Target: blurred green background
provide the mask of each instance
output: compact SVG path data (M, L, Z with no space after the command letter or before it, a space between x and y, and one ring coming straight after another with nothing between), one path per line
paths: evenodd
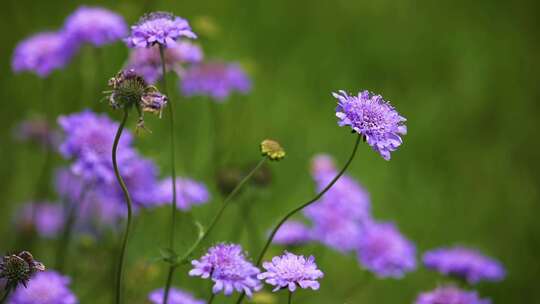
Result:
M258 159L258 142L267 137L278 139L289 152L285 161L271 164L273 184L263 191L247 190L227 212L211 242L230 239L240 221L238 204L253 204L257 232L261 234L288 210L313 195L313 183L308 171L310 157L319 152L330 153L343 164L355 140L347 129L337 127L331 92L341 89L351 92L366 89L383 94L409 121L404 145L387 162L363 144L349 174L361 181L371 194L375 217L396 222L402 232L416 243L419 253L434 247L461 244L473 246L501 260L509 272L503 283L482 283L477 289L496 303L540 303L537 279L540 274L539 193L538 143L540 90L538 86L539 55L538 1L388 1L333 1L239 0L217 1L53 1L7 0L1 5L0 20L3 42L0 51L0 90L3 101L0 124L0 251L11 251L16 237L10 217L18 204L30 199L44 155L37 149L12 141L12 128L19 120L42 112L45 105L56 115L78 111L87 107L109 112L117 120L120 113L112 113L105 103L98 103L107 81L122 65L129 51L121 42L99 50L83 49L65 71L58 71L45 81L28 74L13 75L9 64L16 43L34 32L60 28L66 16L81 4L102 5L121 13L131 25L142 13L154 10L166 10L189 19L208 58L240 61L253 78L254 90L247 96L236 96L218 107L218 134L213 134L209 101L203 98L185 99L180 97L173 74L168 80L176 107L180 170L182 174L203 180L215 190L209 152L216 140L222 152L222 164L244 166ZM353 256L344 256L318 245L310 245L298 251L316 255L321 269L326 273L320 292L301 291L296 303L411 303L419 292L433 289L446 279L421 267L401 280L370 280ZM128 260L128 303L145 303L146 294L164 283L165 265L150 262L166 244L169 215L166 208L141 213L137 220ZM114 236L109 240L80 240L72 251L67 273L73 280L72 286L83 303L109 303L112 284L110 247L116 245ZM168 171L168 136L166 118L146 120L153 133L136 138L143 155L156 159L164 176ZM180 268L174 282L206 299L210 282L186 276L188 268ZM219 205L220 195L214 190L212 203L195 209L192 215L207 224ZM34 253L46 263L53 264L54 242L41 240ZM193 239L195 231L186 215L181 216L181 246L187 247ZM245 232L239 240L249 252L258 252L261 245L249 240ZM278 293L274 303L285 301ZM222 295L215 302L228 303Z

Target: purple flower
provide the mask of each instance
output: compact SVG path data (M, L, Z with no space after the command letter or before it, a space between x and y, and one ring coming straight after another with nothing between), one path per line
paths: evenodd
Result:
M78 303L76 296L69 290L70 279L67 277L53 271L38 272L29 282L27 289L20 285L13 293L9 301L10 304L74 304Z
M489 304L492 302L488 299L480 299L478 295L475 291L468 291L462 290L456 287L450 286L444 286L436 289L430 292L422 293L418 297L415 302L415 304Z
M178 40L184 37L193 39L198 37L192 31L188 22L184 19L165 12L153 12L142 17L137 24L131 27L131 35L125 40L129 47L134 48L143 48L153 46L157 44L166 47L171 47L175 46Z
M77 44L89 43L95 46L100 46L111 43L127 36L128 30L127 25L121 16L107 9L99 7L95 7L81 6L67 18L64 27L67 37Z
M365 232L360 239L358 249L358 257L361 264L370 271L382 278L388 277L399 278L403 277L405 273L416 269L415 247L411 242L403 237L393 224L389 223L378 223L374 222L366 226Z
M24 231L28 230L35 231L42 237L47 238L54 238L60 233L64 225L64 211L61 205L45 202L41 203L28 203L23 205L17 216L17 228Z
M311 255L307 260L304 256L300 256L287 252L280 256L273 257L271 262L264 262L263 267L267 271L260 273L257 277L261 280L265 280L266 283L275 286L273 291L277 291L283 288L287 288L292 292L294 292L298 286L304 289L310 288L314 290L318 290L320 285L317 280L323 277L323 272L316 267L315 258Z
M224 101L234 90L246 94L251 88L251 81L243 70L238 64L234 64L219 62L209 62L193 66L185 71L182 76L180 85L183 94L188 97L198 95L209 96L218 101Z
M51 148L55 147L59 142L59 133L44 119L38 118L22 120L14 129L13 136L18 140L24 142L31 142L39 145L46 148Z
M111 152L115 134L119 125L103 114L99 115L87 110L82 112L59 117L58 121L65 134L64 140L60 146L60 153L66 158L75 160L70 169L76 174L88 180L110 182L115 180L111 157ZM123 168L122 164L135 156L135 153L131 147L132 137L128 131L125 131L120 140L118 148L118 156L119 166Z
M505 271L503 266L497 261L483 255L479 252L475 250L463 247L456 246L456 247L436 249L425 253L423 257L423 261L426 267L432 269L436 270L445 275L450 275L462 278L473 284L477 283L483 280L490 281L499 281L505 278Z
M338 172L335 166L334 159L330 155L326 154L317 154L312 158L311 163L311 173L313 177L317 180L322 179L327 176L334 174Z
M205 304L205 301L194 298L192 294L176 288L170 288L169 293L168 304ZM148 299L154 304L163 304L164 289L159 289L153 291L149 294Z
M243 251L240 245L232 244L227 244L221 243L209 249L207 253L199 260L193 260L191 264L195 267L189 273L190 276L199 276L206 279L211 278L215 283L212 290L214 294L218 293L223 290L225 295L231 295L234 290L241 292L245 292L247 296L251 297L253 292L261 289L262 285L257 278L257 274L259 274L260 270L247 260Z
M28 71L36 73L39 77L47 77L53 70L63 68L71 59L76 49L66 38L65 34L61 32L42 32L28 38L18 44L14 52L12 60L12 69L16 72Z
M300 245L308 242L312 240L310 231L308 227L302 223L298 221L291 221L286 222L281 226L276 234L273 239L273 243L278 244L290 246L295 245Z
M368 91L364 91L355 96L349 96L344 90L332 95L339 100L336 110L336 115L339 120L338 126L349 126L356 132L362 135L369 145L376 151L386 160L390 160L391 156L390 153L396 150L402 144L402 140L400 136L406 134L407 129L404 123L406 119L400 115L394 108L379 95L371 95Z
M176 194L177 208L185 211L191 209L192 206L200 205L208 202L210 198L210 195L206 187L203 183L188 178L180 177L176 177ZM159 195L159 202L169 204L172 202L172 178L167 178L159 183L158 189Z

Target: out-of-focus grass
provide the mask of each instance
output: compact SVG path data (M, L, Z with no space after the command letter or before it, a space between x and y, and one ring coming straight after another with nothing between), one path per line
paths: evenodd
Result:
M274 181L270 189L242 203L255 204L257 229L261 233L270 228L280 215L314 193L308 170L309 157L318 152L328 152L343 162L354 141L348 130L336 127L332 91L343 89L354 92L364 88L383 94L408 120L409 135L389 163L363 145L349 173L361 181L371 193L375 217L394 221L407 236L415 242L420 252L433 247L458 243L477 247L503 261L509 273L504 283L478 285L480 293L498 303L534 303L540 300L536 279L540 273L538 224L540 171L538 167L538 53L538 2L532 1L517 3L501 1L253 1L249 0L203 1L89 1L84 3L103 5L122 13L130 24L148 9L168 10L192 20L202 30L213 24L215 34L201 38L207 57L241 61L253 76L255 87L249 97L236 96L218 108L220 113L219 135L225 163L242 165L258 159L257 144L265 137L278 138L289 152L287 160L273 165ZM44 104L57 114L68 113L88 107L108 112L106 104L97 104L107 79L121 67L128 50L120 43L98 50L84 49L68 68L42 81L30 75L12 75L9 59L16 42L33 32L58 28L65 18L81 1L10 1L3 3L0 15L3 46L0 50L2 108L0 136L0 250L10 250L14 237L11 215L17 204L31 198L37 171L44 157L36 150L13 142L9 132L18 120L41 111ZM418 291L431 290L445 279L421 268L402 280L371 280L358 266L355 256L343 256L315 244L299 250L319 257L319 265L326 273L320 292L300 292L296 303L346 303L378 303L411 303ZM129 252L128 277L130 303L144 303L147 292L162 285L165 273L164 265L147 263L167 241L168 210L153 210L139 215ZM179 156L182 173L212 184L209 150L213 141L208 101L203 99L184 100L177 92L172 97L177 104ZM114 261L106 247L115 246L114 239L80 246L73 252L68 272L83 303L108 303L113 280L108 268ZM168 172L166 120L147 120L154 133L136 139L142 154L156 159L164 173ZM209 287L208 282L188 277L186 267L179 270L175 283L205 298ZM237 205L228 211L212 241L227 240L239 221ZM193 216L206 224L220 203L217 192L211 204L196 209ZM54 243L41 240L35 252L47 263L52 263ZM185 247L196 233L186 217L181 217L181 242ZM256 251L245 236L240 241L251 252Z

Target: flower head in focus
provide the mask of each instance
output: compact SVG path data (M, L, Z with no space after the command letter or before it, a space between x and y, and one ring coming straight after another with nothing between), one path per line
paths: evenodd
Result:
M320 285L317 280L323 277L323 272L318 269L315 263L315 259L312 255L307 259L303 256L299 256L289 252L285 252L282 256L273 257L271 262L263 262L263 268L267 271L260 273L257 277L261 280L265 280L266 283L275 286L274 292L283 288L287 288L293 293L298 286L304 289L310 288L314 290L318 290Z
M310 229L304 224L298 221L289 220L284 223L279 229L275 235L272 241L274 244L278 244L282 245L291 246L304 244L312 240Z
M79 302L73 292L69 289L70 279L67 277L53 271L39 272L29 281L27 288L18 287L11 296L9 304L75 304Z
M465 291L453 286L443 286L429 292L421 293L416 300L414 304L489 304L492 302L488 299L481 299L475 291Z
M336 110L336 115L339 120L338 126L350 126L354 132L359 133L370 146L386 160L390 160L391 156L391 152L395 151L402 143L402 139L400 135L405 135L407 131L405 124L406 119L400 115L392 106L379 95L373 95L366 91L361 92L356 96L350 96L344 90L332 95L339 100Z
M185 291L175 288L170 288L169 293L168 304L204 304L205 301L194 298L193 295ZM164 289L163 288L152 291L149 295L148 298L152 304L162 304L164 295Z
M78 44L89 43L95 46L100 46L114 42L127 36L128 30L127 25L121 16L107 9L99 7L95 7L81 6L67 18L64 27L65 32L68 38L74 43Z
M21 283L24 287L28 287L28 283L33 276L38 272L45 270L45 266L41 263L35 260L30 252L26 251L23 251L18 254L5 255L0 262L0 279L6 279L4 288L7 290L15 288Z
M210 194L207 188L203 183L184 177L176 177L176 194L177 208L185 211L190 210L192 206L204 204L208 202L210 198ZM167 178L159 183L158 188L160 202L170 204L172 201L172 195L171 178Z
M125 40L129 47L134 48L144 48L154 46L156 44L166 48L175 46L178 40L182 38L189 38L194 39L198 37L193 33L189 24L185 19L178 17L166 12L152 12L141 17L137 24L131 27L131 35Z
M261 289L262 285L257 277L260 270L247 260L243 251L240 245L232 244L227 244L221 243L209 249L207 253L198 260L193 260L191 264L195 267L189 273L190 276L199 276L206 279L210 278L214 283L212 291L215 294L223 291L225 295L231 295L233 291L244 292L247 296L251 297L253 292Z
M283 159L286 155L285 151L279 142L270 139L266 139L261 142L260 146L261 154L271 160L275 161Z
M45 238L53 238L59 235L64 225L65 219L64 209L63 209L62 205L58 204L44 202L42 203L30 203L23 205L17 216L17 224L18 229L24 231L28 230L37 232L38 235Z

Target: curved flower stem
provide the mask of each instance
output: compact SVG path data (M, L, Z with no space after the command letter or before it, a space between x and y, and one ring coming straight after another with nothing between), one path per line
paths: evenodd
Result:
M292 297L293 293L289 290L288 291L288 304L292 304Z
M160 58L161 60L162 76L161 80L163 93L169 97L168 104L170 135L170 153L172 189L171 219L169 243L169 249L174 252L175 243L176 217L177 209L176 186L176 175L175 152L175 137L174 132L175 128L174 111L174 105L171 100L170 96L168 96L166 81L166 68L164 50L164 46L159 45ZM166 304L168 301L170 287L172 283L172 279L175 269L175 265L170 265L166 283L164 292L163 303Z
M132 217L132 201L129 192L125 183L119 172L117 160L117 150L119 142L121 136L126 122L129 114L129 108L124 108L124 112L122 120L115 135L112 152L112 159L115 175L122 190L126 200L127 206L127 221L125 231L123 237L120 254L118 262L118 268L116 276L116 304L120 304L122 296L122 286L123 270L125 261L125 256L129 235L131 227Z
M324 189L315 196L315 197L286 214L278 223L272 231L265 244L257 260L256 265L258 268L261 264L262 260L272 241L277 232L284 223L291 217L298 212L302 210L315 202L321 198L338 180L345 172L348 168L354 158L362 136L358 135L351 154L349 158L344 166L341 170ZM242 293L238 299L236 303L238 304L242 303L245 293Z

